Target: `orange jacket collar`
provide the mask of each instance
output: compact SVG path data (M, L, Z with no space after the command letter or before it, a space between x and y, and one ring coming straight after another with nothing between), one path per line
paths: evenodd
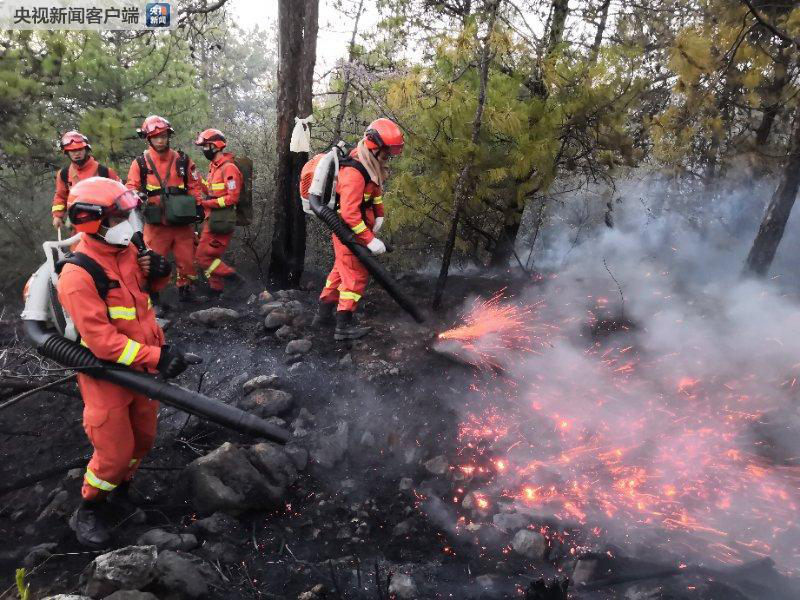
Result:
M233 158L233 154L229 152L220 152L211 163L214 167L218 167L224 162Z
M87 172L94 172L98 168L99 164L95 158L91 154L83 165L78 165L77 163L71 162L71 166L80 174Z

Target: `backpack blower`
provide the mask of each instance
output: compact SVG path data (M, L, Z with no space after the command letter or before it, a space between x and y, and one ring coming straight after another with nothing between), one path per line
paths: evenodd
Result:
M240 409L160 379L157 376L98 359L89 349L77 343L78 334L71 319L61 306L57 298L58 263L66 257L68 248L80 240L80 233L65 240L51 241L42 244L47 259L31 277L25 287L25 307L21 316L26 335L40 355L55 361L69 369L73 369L137 392L193 415L209 420L238 432L260 437L281 444L286 444L290 438L290 433Z
M335 211L336 199L336 180L340 166L353 166L357 168L356 162L347 155L342 145L338 145L327 153L315 156L308 164L308 171L313 170L313 176L306 195L301 194L304 212L313 212L359 260L373 277L401 307L413 317L416 322L423 323L426 319L417 306L406 296L392 277L383 267L367 247L359 243L351 229L345 225Z

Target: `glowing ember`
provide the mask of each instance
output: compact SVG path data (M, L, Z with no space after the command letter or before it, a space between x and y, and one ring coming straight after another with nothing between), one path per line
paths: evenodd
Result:
M488 495L475 495L475 506L485 510L499 498L561 521L624 543L643 540L645 531L669 531L664 539L723 562L736 563L767 555L784 556L783 565L788 572L800 565L800 528L795 521L800 501L800 469L794 456L782 465L770 463L756 444L746 442L765 413L782 405L779 390L791 390L784 373L779 381L762 380L731 367L707 379L678 372L687 365L697 365L707 358L701 348L687 350L685 355L643 356L629 336L617 347L596 342L587 349L575 349L569 340L550 337L549 349L512 372L514 382L496 380L477 388L482 397L480 412L467 414L458 432L462 492L478 486ZM531 311L501 304L499 294L475 307L465 318L466 324L439 335L473 348L486 364L509 363L532 346ZM566 329L564 320L547 329L550 333Z

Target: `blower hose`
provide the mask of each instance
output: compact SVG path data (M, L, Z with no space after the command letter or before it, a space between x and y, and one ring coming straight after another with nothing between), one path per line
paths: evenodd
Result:
M374 278L400 306L413 317L416 322L423 323L425 318L416 305L405 295L391 276L375 258L371 251L366 247L358 242L352 231L346 226L335 212L326 205L322 204L319 196L311 192L309 196L310 207L315 214L359 260Z
M238 432L260 437L281 444L286 444L290 439L290 433L240 409L214 400L206 396L160 380L152 375L100 360L86 348L52 331L47 331L43 322L36 320L23 320L24 330L40 354L55 361L68 368L72 368L85 372L95 378L105 380L163 402L180 410L209 420Z

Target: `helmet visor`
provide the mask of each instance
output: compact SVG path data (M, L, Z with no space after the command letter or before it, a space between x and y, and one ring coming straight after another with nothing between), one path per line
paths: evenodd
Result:
M73 148L76 149L88 144L88 138L81 134L73 132L69 132L71 133L64 134L60 140L60 144L62 148L73 145L78 145L78 148Z
M142 131L148 135L153 133L159 130L167 130L171 127L169 122L162 118L156 118L158 119L153 119L146 122L143 125Z
M120 215L124 215L139 207L141 200L139 194L132 190L127 190L115 198L112 205L113 207L109 214Z
M195 141L195 145L201 146L207 143L202 134L198 134L198 135Z
M403 143L398 145L392 145L384 146L390 156L398 156L402 154L404 147Z

